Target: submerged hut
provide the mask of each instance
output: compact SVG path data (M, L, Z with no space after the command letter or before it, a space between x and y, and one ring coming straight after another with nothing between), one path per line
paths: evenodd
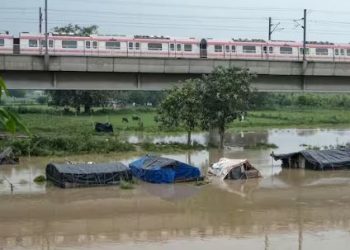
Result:
M279 154L275 155L273 152L271 155L275 160L282 160L282 167L289 168L311 169L314 170L327 170L346 169L350 169L350 149L341 149L337 150L335 149L333 150L303 150L303 151L286 154Z
M52 181L56 185L62 188L77 187L85 186L108 185L118 184L122 180L128 181L132 179L131 171L128 167L121 163L105 164L59 164L49 163L46 168L46 176L47 180Z
M237 159L221 158L218 162L213 164L208 170L209 174L211 174L220 178L223 180L230 179L234 180L243 179L257 178L261 177L261 175L259 171L254 167L252 165L247 159Z
M197 180L200 178L200 170L196 167L187 164L182 162L167 158L147 155L129 164L131 170L133 175L134 176L144 181L152 183L170 183L190 181Z

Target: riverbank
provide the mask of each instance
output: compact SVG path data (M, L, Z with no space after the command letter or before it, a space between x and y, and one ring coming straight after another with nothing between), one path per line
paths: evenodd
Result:
M146 140L147 136L169 136L182 135L185 131L181 128L170 130L161 130L155 120L156 114L155 110L135 110L131 109L102 114L84 115L72 115L37 113L25 113L20 115L34 136L30 138L9 137L0 141L0 147L11 146L18 156L49 156L56 155L60 156L78 154L124 152L155 153L159 152L166 153L194 150L202 150L207 148L208 141L197 142L188 147L183 141L169 139L161 142ZM308 128L331 127L347 127L350 123L350 111L342 110L307 110L303 109L295 110L288 110L274 111L251 111L243 121L236 121L229 125L228 132L247 131L262 131L272 128ZM95 122L110 122L114 128L114 133L95 133L94 128ZM256 149L272 148L266 141L257 141L252 144L240 146ZM129 140L130 136L137 135L143 135L135 142ZM137 116L141 119L136 120L132 118Z

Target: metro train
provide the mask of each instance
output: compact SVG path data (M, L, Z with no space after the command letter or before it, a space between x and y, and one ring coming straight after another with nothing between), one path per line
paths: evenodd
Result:
M118 36L81 36L52 34L50 33L48 37L48 54L53 55L86 56L117 57L154 57L177 58L199 58L222 59L241 59L264 60L289 61L303 61L303 46L302 42L286 41L240 40L223 40L207 39L185 38L176 38L149 36L136 36L132 37ZM17 38L8 34L0 34L0 54L44 55L46 47L45 36L26 33L21 33ZM306 46L306 59L310 61L350 61L350 44L340 44L313 42L308 42Z

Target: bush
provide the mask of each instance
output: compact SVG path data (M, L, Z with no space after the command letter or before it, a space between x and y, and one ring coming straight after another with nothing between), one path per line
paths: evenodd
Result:
M47 103L48 101L48 100L47 96L39 96L36 100L37 103L42 105Z
M38 175L40 176L35 177L33 181L38 184L42 184L46 182L46 177L42 175Z
M4 147L5 146L10 146L13 150L16 155L21 156L29 155L36 156L62 155L69 154L94 153L98 153L121 152L134 151L135 147L131 143L122 142L115 138L107 139L100 138L96 138L90 135L81 135L79 136L36 136L28 139L20 140L15 140L5 143Z

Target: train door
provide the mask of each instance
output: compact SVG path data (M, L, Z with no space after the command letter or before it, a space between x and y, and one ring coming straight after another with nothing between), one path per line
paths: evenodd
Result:
M200 58L207 58L207 43L206 39L202 39L200 43Z
M13 54L20 54L20 38L14 38L13 43Z
M91 41L85 41L85 46L84 44L85 48L84 49L86 57L87 56L91 56L92 54L92 49L91 51L92 45Z

